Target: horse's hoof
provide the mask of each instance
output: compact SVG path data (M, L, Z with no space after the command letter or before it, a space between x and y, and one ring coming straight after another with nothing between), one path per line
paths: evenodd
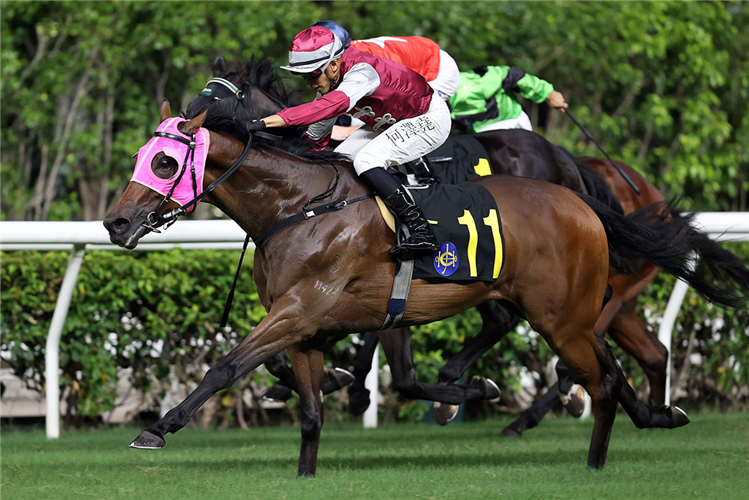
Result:
M330 377L335 380L339 387L339 389L347 386L351 384L355 381L355 376L350 372L344 369L340 368L335 368L333 372L328 372Z
M439 402L435 401L433 404L433 411L435 420L439 425L444 426L453 420L457 414L460 406L455 405L443 404Z
M501 436L511 438L522 438L522 432L520 432L510 427L505 427L500 434Z
M139 436L130 443L129 447L133 448L142 449L162 449L165 445L165 441L163 438L156 435L148 431L143 430L139 435Z
M360 416L366 411L370 404L370 391L366 390L353 392L349 388L349 414L352 416Z
M285 403L287 401L292 397L292 390L288 387L284 385L280 384L276 384L269 388L266 392L262 397L263 400L271 402Z
M671 414L672 428L680 427L689 424L690 420L686 412L674 405L669 407L670 413Z
M585 393L581 385L574 384L567 395L559 394L560 399L564 407L570 415L576 418L580 418L585 410Z
M471 379L471 383L477 384L481 387L484 394L484 399L489 400L497 399L501 396L501 392L498 386L491 379L475 376Z

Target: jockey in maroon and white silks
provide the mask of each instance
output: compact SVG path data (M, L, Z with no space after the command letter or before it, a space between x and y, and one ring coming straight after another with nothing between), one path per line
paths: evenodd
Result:
M316 125L306 133L319 142L328 138L336 118L346 112L366 123L335 150L353 159L355 171L396 213L409 230L410 235L394 252L428 250L436 248L436 242L430 226L408 192L385 170L388 166L406 163L427 154L443 144L448 137L451 125L450 113L445 102L439 97L433 98L434 92L422 76L401 64L351 48L345 49L336 35L326 27L314 26L301 31L294 39L289 52L289 65L283 67L304 77L308 85L319 94L313 102L285 109L256 123L251 129L258 130L268 127Z
M320 96L310 103L282 110L279 114L288 125L315 125L308 130L308 135L321 145L325 144L337 117L343 114L349 114L363 122L375 131L385 130L400 120L423 115L429 111L434 92L425 79L413 71L391 60L364 53L354 48L349 48L342 54L340 66L340 75L337 81L333 83L331 92ZM378 165L355 165L358 173ZM352 151L350 143L344 153L353 156L364 144ZM411 161L398 159L397 163Z

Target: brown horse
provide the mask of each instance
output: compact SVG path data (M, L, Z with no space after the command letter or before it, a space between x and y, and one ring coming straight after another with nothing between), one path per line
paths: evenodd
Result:
M595 173L581 169L592 168L605 176L605 180L624 202L625 214L663 200L658 190L638 174L630 174L638 183L647 185L637 197L609 164L594 158L573 158L566 152L534 133L521 130L506 130L475 135L486 149L495 173L540 179L567 187L578 192L588 193L601 200L619 205L611 192L596 185ZM517 322L496 304L490 303L479 308L485 325L480 334L470 339L465 348L440 371L438 385L417 382L409 347L404 344L410 340L410 331L403 329L381 332L380 337L389 356L395 387L405 398L425 399L454 404L439 406L436 412L438 422L447 423L457 411L457 405L469 399L497 397L499 393L482 379L465 387L454 385L471 363L507 334ZM596 331L600 334L609 324L612 335L618 343L640 363L648 378L651 390L650 401L657 405L663 405L667 351L664 346L650 333L634 311L634 297L651 282L657 272L649 262L634 275L611 275L610 282L613 293L599 319ZM270 60L258 62L253 58L236 72L227 73L225 61L219 55L212 67L214 78L206 85L212 88L211 97L201 94L188 106L187 117L194 117L212 101L225 99L236 103L235 109L253 104L275 112L291 104L294 94L287 91ZM350 410L353 415L361 414L369 403L369 396L363 384L364 376L371 365L371 358L377 338L369 335L363 359L358 359L356 365L356 380L349 392ZM265 366L288 387L296 388L292 373L279 355ZM335 377L329 377L324 389L326 394L342 384L331 383ZM583 402L572 397L567 408ZM572 381L559 392L566 394L571 390Z
M615 193L626 214L664 199L656 188L630 167L619 163L640 188L641 194L637 196L608 162L593 158L574 158L536 134L520 130L487 132L475 136L488 152L495 173L540 179L567 187L578 192L589 192L603 201L613 195L596 188L587 167L598 173ZM489 303L479 308L485 325L481 332L467 341L466 347L440 370L438 385L417 382L409 347L410 331L403 329L381 332L380 337L391 364L395 387L403 397L455 404L435 405L435 415L439 423L446 424L456 414L458 404L470 399L495 397L499 394L483 379L464 387L454 385L471 363L504 337L518 321L506 314L498 304ZM651 263L643 262L635 275L611 274L609 282L613 292L596 324L596 332L600 334L607 329L616 342L640 363L649 381L651 404L662 405L665 400L666 362L667 350L647 328L635 311L636 297L655 277L657 270ZM245 105L251 103L276 111L290 104L291 97L268 61L256 63L253 58L237 72L227 73L224 59L218 56L213 66L213 75L237 86L235 91L224 85L215 85L211 99L201 96L195 99L188 108L187 117L193 116L211 100L224 98ZM364 377L370 366L377 337L370 335L362 359L357 360L356 381L349 391L350 411L355 415L361 414L369 403L369 396L363 384ZM276 357L265 366L287 386L297 388L292 374L281 357ZM571 410L575 406L581 409L582 402L572 390L572 382L560 368L561 385L553 389L568 396L566 407ZM520 435L525 427L533 427L537 422L520 420L504 434ZM324 390L326 394L342 385L328 374ZM537 419L548 411L534 406L525 420ZM547 399L545 407L557 401Z
M640 188L642 194L636 195L608 162L592 158L573 158L565 151L549 143L536 134L518 130L493 132L476 135L489 154L495 172L518 176L538 178L591 194L618 207L620 200L626 214L664 199L658 190L627 165L619 163ZM496 397L499 391L484 379L478 379L467 385L453 385L469 365L513 328L518 319L496 302L480 304L479 309L485 325L478 335L468 340L464 349L441 369L438 385L417 382L410 349L410 330L406 328L379 332L392 371L395 388L405 397L453 403L434 408L437 420L444 424L457 412L457 404L470 399ZM607 328L612 337L640 363L650 383L650 401L657 406L664 402L667 350L647 328L635 311L636 297L656 275L657 269L652 263L640 260L633 274L611 273L609 281L612 293L596 325L596 333L601 334ZM244 90L242 104L263 103L273 112L289 104L289 96L269 62L255 63L253 59L237 73L225 74L225 62L219 57L213 65L214 76L224 76ZM518 420L506 428L503 434L517 436L526 428L536 425L540 419L557 401L555 394L567 395L567 409L583 403L575 398L569 373L561 362L558 368L560 381L548 397L544 397ZM363 385L364 375L372 364L363 354L357 361L357 381L349 392L350 410L356 414L362 412L370 400ZM268 369L288 386L297 389L294 375L278 355L272 363L265 363ZM700 243L720 262L720 249L704 237ZM202 95L192 103L187 116L192 116L208 101ZM326 378L324 393L328 393L341 385L335 376ZM223 97L236 102L237 92L226 93L226 88L218 86L214 98L223 93ZM617 202L612 194L589 169L596 170L616 193ZM371 356L376 336L368 335L364 349ZM725 261L731 265L731 256Z
M653 410L638 400L605 343L593 331L601 310L611 262L618 270L629 270L624 259L647 258L669 272L675 273L715 300L731 304L744 303L747 271L742 267L744 283L712 283L711 278L689 271L689 257L694 248L683 227L664 223L654 210L640 215L647 225L616 213L593 199L580 197L560 186L528 179L492 176L476 181L490 192L499 207L506 246L506 261L497 281L464 284L414 280L403 322L407 326L443 319L486 301L499 300L527 321L540 333L592 397L595 420L587 466L597 468L603 467L618 400L638 427L678 427L689 423L685 413L673 406ZM290 226L263 243L255 252L255 283L268 315L232 351L207 372L202 382L186 399L130 443L137 448L162 448L165 435L181 429L207 399L285 348L289 351L299 389L303 419L299 475L314 475L323 414L321 396L323 357L319 347L326 336L377 329L384 320L396 264L387 252L393 239L373 200L368 199L339 211ZM235 220L249 234L255 237L277 223L300 213L307 200L328 189L333 175L321 162L314 163L277 149L252 149L233 175L204 198ZM241 155L245 124L219 103L203 114L180 125L180 132L191 138L202 126L211 132L205 179L210 182L220 178ZM176 208L176 204L139 183L131 182L104 222L113 243L132 248L152 227L151 212ZM341 174L335 193L352 199L370 194L354 173L350 163L334 162ZM156 176L173 179L179 172L178 162L160 152L151 166ZM162 121L170 117L170 107L165 101L161 111ZM261 109L247 119L265 115Z

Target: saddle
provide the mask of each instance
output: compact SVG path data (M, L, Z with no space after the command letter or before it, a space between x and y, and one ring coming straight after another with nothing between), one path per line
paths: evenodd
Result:
M486 151L482 144L472 136L466 135L451 135L444 144L424 157L417 159L407 164L390 167L389 171L400 179L403 184L432 184L436 182L444 184L458 184L467 182L478 177L493 174L492 166L490 165Z

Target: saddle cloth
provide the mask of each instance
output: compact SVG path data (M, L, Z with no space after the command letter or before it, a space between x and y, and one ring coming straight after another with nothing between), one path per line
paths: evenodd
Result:
M413 279L440 279L452 281L477 281L494 282L500 274L504 260L505 249L500 216L496 202L487 189L476 183L465 183L458 185L426 185L406 186L429 221L439 244L438 250L431 253L422 253L416 256ZM385 219L391 229L395 230L392 216L378 197L378 203Z
M478 140L468 135L451 135L443 145L430 153L424 158L432 173L436 177L444 184L460 184L480 176L491 175L493 172L485 149Z

